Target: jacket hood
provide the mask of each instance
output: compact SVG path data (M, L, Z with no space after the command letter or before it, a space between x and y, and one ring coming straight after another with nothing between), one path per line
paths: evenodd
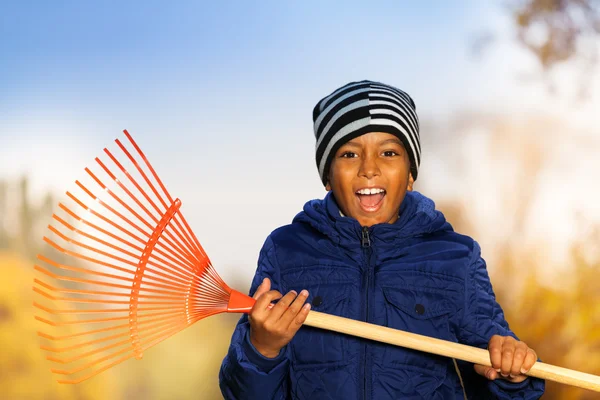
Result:
M441 212L435 209L435 205L433 201L418 192L408 190L401 205L399 213L399 218L394 224L380 223L368 228L372 241L388 243L393 242L397 239L403 239L443 231L452 231L452 227ZM305 223L327 236L338 245L356 247L357 241L361 241L363 229L357 220L351 217L342 216L333 194L329 191L324 199L310 200L304 206L303 211L297 215L292 222Z

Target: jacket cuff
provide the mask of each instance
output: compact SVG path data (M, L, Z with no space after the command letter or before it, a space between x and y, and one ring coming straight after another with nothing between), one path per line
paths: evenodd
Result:
M516 391L524 389L529 386L531 378L527 378L523 381L518 383L513 383L505 380L501 378L499 378L495 380L494 379L493 384L495 384L505 391Z
M247 331L244 339L242 342L242 348L249 362L255 365L261 370L266 373L270 372L271 370L286 359L286 348L284 347L280 352L277 357L273 358L269 358L262 355L253 345L250 340L249 335L249 331Z

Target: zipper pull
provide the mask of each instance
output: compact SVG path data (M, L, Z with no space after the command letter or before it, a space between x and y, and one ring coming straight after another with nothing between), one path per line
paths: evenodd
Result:
M370 247L371 244L370 239L368 228L366 226L362 228L362 247L365 248Z

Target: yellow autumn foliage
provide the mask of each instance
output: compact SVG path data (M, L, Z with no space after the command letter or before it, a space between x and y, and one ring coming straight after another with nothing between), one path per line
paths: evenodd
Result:
M0 253L0 269L3 275L0 284L0 397L7 400L34 399L105 399L116 398L115 383L115 375L108 373L84 384L75 386L58 384L50 371L50 362L46 361L44 352L40 351L37 331L41 326L34 318L32 283L33 279L33 268L23 260L11 254Z
M40 342L36 332L45 326L33 318L41 312L32 306L34 295L32 288L34 273L32 265L12 253L0 253L0 270L2 274L0 281L0 398L4 400L41 399L59 400L130 399L222 399L218 385L218 373L221 361L226 353L234 326L240 316L230 314L213 316L190 327L145 352L142 360L131 359L85 382L75 385L63 385L56 382L57 376L50 372L51 363L45 359L46 353L39 348Z
M512 286L505 272L519 269L518 259L508 257L497 266L494 275L494 286L498 288L498 300L504 306L506 317L512 328L522 340L535 349L542 361L555 365L600 376L600 278L600 263L591 263L582 258L580 249L575 247L572 254L574 267L559 277L556 288L545 287L539 284L540 277L534 265L520 265L522 271L530 271L525 278L520 290L516 293L508 290L506 286ZM593 392L548 381L544 399L578 400L599 399L600 394Z

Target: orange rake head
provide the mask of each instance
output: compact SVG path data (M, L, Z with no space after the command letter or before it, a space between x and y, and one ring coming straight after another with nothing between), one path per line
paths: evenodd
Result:
M101 177L86 168L89 185L76 181L79 195L67 192L71 205L59 203L62 215L53 214L54 224L48 225L51 235L43 237L54 257L38 256L40 263L34 266L40 278L35 277L33 289L36 293L35 307L44 312L34 317L45 325L44 332L37 332L44 342L40 347L49 353L47 359L57 364L51 371L62 376L59 383L78 383L132 357L141 358L144 351L203 318L222 312L249 312L254 304L253 299L228 287L218 274L180 211L181 200L172 198L146 157L128 132L124 131L132 151L119 140L115 141L119 150L114 154L104 148L110 163L95 159L105 177Z

